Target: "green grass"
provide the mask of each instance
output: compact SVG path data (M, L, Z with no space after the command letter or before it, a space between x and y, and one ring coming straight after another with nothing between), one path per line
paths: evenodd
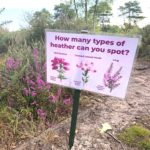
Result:
M140 125L133 125L127 128L121 133L118 136L121 141L132 147L138 147L139 149L140 150L150 150L150 130L149 130L145 128Z

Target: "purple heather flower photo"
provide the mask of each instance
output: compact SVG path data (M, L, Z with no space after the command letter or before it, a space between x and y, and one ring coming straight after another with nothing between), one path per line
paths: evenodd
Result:
M111 91L120 85L119 81L122 77L120 74L120 73L122 69L122 67L120 67L113 75L112 73L113 67L113 63L111 63L107 71L104 75L104 79L103 79L105 87L108 87L110 90L110 92L113 92Z
M65 72L69 70L68 65L69 67L69 63L64 60L66 59L60 58L55 57L52 61L51 59L52 65L52 70L56 70L58 73L58 77L60 80L61 81L65 79L67 79L64 74L65 74Z

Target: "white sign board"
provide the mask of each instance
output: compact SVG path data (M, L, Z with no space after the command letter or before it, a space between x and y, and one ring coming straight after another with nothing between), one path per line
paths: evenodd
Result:
M129 79L131 72L134 59L138 43L139 38L123 37L119 36L99 35L80 34L70 33L51 32L47 31L46 34L46 43L47 77L47 82L56 84L72 88L94 92L104 94L121 98L124 98L126 93L127 88Z

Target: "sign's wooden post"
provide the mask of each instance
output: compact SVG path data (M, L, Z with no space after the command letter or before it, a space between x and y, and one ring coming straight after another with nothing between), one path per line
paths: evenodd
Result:
M74 90L73 101L72 115L71 120L70 132L69 141L69 149L71 150L72 147L74 143L75 133L77 121L78 110L80 97L81 90ZM88 31L86 30L82 30L81 33L88 33Z
M80 96L81 91L79 90L74 90L73 101L73 107L72 111L71 124L70 129L69 144L69 149L71 150L72 147L74 143L75 132L76 128L77 118L78 112L78 108L79 104Z

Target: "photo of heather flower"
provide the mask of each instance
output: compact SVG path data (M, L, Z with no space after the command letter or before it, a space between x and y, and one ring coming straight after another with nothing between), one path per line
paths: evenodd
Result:
M58 77L56 77L60 79L60 81L61 81L68 78L65 77L65 72L69 70L68 65L69 67L69 63L64 60L66 59L60 58L55 57L55 58L51 60L52 64L52 70L56 70L58 73Z
M112 73L113 67L113 63L111 63L108 69L104 75L103 82L104 82L104 86L110 89L110 92L112 92L112 90L116 88L120 85L119 81L122 77L120 74L120 73L122 69L122 67L119 68L114 74Z
M96 71L94 68L94 63L93 62L87 63L80 62L80 63L75 66L80 69L81 69L82 73L82 80L84 85L88 82L90 77L89 74L91 72L95 73Z

